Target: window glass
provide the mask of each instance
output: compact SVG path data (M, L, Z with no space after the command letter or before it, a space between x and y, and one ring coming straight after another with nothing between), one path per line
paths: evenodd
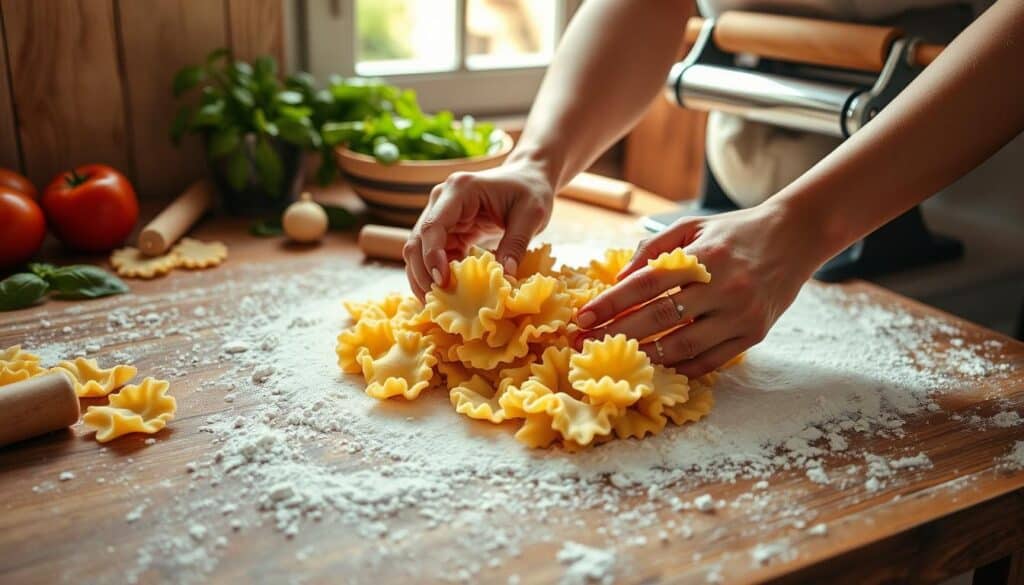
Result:
M467 0L466 11L466 66L470 69L488 69L542 65L549 62L554 49L558 14L558 3L551 0Z
M356 0L356 74L374 76L444 71L457 69L456 40L456 0Z

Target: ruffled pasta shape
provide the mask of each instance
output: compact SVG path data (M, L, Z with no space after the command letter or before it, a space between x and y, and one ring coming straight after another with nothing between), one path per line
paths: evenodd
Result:
M556 261L551 252L551 244L547 243L535 248L531 249L526 252L519 264L515 275L517 279L522 279L537 275L550 276L554 275L553 267Z
M714 374L693 380L661 365L653 365L636 341L621 335L586 341L581 352L573 349L578 328L572 321L577 309L614 284L618 272L632 259L631 250L611 250L588 266L554 268L556 261L548 244L528 252L513 275L506 275L492 253L473 246L464 260L451 263L452 284L446 291L436 287L427 294L427 303L393 294L378 301L344 303L356 323L338 336L339 366L348 373L362 372L367 383L366 394L379 399L401 396L411 401L432 386L446 387L455 411L469 418L496 424L514 420L520 423L515 439L530 447L540 448L559 445L569 453L618 438L642 438L662 431L671 422L681 424L698 420L711 410ZM667 254L652 263L660 269L690 271L695 282L710 278L697 260L678 251Z
M48 371L40 365L40 357L23 350L20 345L14 345L0 352L0 386L18 382L44 373Z
M501 393L494 388L492 383L478 375L473 375L471 379L466 381L455 387L450 389L449 394L450 400L456 411L470 418L481 420L486 420L493 423L502 423L505 419L505 415L500 405L500 399Z
M399 308L408 298L399 293L390 293L381 300L373 301L343 301L343 305L351 318L356 321L362 320L365 317L377 319L390 319L398 314ZM414 300L416 297L407 297Z
M627 249L610 249L606 251L603 259L591 261L586 272L587 276L591 278L607 285L615 284L617 281L617 276L633 257L635 251Z
M569 379L575 389L587 395L592 403L599 404L609 404L621 408L627 407L652 391L654 370L648 357L640 350L638 341L621 335L607 336L602 340L588 340L584 343L582 352L571 357Z
M355 374L362 371L359 359L362 354L367 353L372 360L379 357L393 346L395 342L394 334L390 321L383 320L360 320L354 327L344 330L337 338L336 352L339 365L343 372Z
M437 362L432 341L418 333L409 331L400 331L395 334L395 343L380 357L374 358L369 351L360 351L357 358L367 383L366 393L375 398L383 399L399 396L409 400L417 398L423 390L429 387L433 377L433 368Z
M154 434L163 429L176 413L176 399L166 394L169 387L169 382L146 377L140 384L125 386L119 393L111 395L108 406L90 406L83 418L83 423L96 430L96 440L102 443L108 442L125 434L132 433Z
M714 404L714 399L712 391L713 382L699 382L692 385L689 398L686 402L664 407L664 414L675 424L680 425L698 421L709 414Z
M667 425L667 419L663 411L667 407L686 402L689 394L689 386L687 377L660 365L654 365L653 389L651 393L641 398L621 415L613 420L613 428L618 438L643 438L649 434L657 434Z
M654 259L648 260L647 266L658 271L669 271L681 273L685 278L685 282L710 283L711 275L703 264L699 263L696 257L685 253L680 247L668 252L663 253Z
M482 339L485 332L495 329L494 323L503 316L506 302L512 287L504 275L504 270L491 253L485 252L479 256L470 256L451 265L451 291L435 287L427 294L426 308L432 320L446 332L460 335L467 340Z
M76 394L80 397L102 397L123 386L137 375L137 368L130 365L116 365L111 368L101 368L96 360L79 357L72 361L62 361L53 369L63 371L70 375L73 381Z

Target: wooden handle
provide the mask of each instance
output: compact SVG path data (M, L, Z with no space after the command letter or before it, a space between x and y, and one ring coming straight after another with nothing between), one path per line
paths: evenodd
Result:
M367 257L403 261L403 247L411 235L411 230L397 227L367 224L360 231L358 237L358 246Z
M144 255L155 256L163 254L194 225L196 221L212 207L214 196L214 188L211 182L205 179L196 182L166 208L141 231L138 240L138 247Z
M920 67L924 67L932 63L945 48L946 45L926 43L917 43L913 48L911 58L913 64Z
M65 428L78 422L80 414L79 401L72 382L68 375L58 372L31 378L4 386L0 390L0 447L47 433Z
M893 42L903 34L899 28L844 23L815 19L754 13L739 11L729 11L722 14L716 21L713 37L716 47L731 53L749 53L764 57L786 61L875 72L879 72L885 63ZM914 53L914 65L927 66L945 46L919 43ZM694 44L705 21L700 16L688 19L684 35L687 44Z
M630 183L590 173L581 173L574 178L560 191L559 195L588 203L593 205L621 211L627 210L630 204L633 187Z

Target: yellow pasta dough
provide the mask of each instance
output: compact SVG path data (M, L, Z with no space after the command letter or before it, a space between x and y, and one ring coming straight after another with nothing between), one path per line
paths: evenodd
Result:
M577 309L614 284L618 274L634 255L630 250L610 250L584 267L557 266L549 244L528 251L513 276L506 274L491 252L473 247L465 259L451 263L451 286L444 290L433 287L423 304L413 297L392 294L376 301L343 303L354 323L339 335L336 349L340 368L347 373L362 373L367 383L366 392L373 397L414 399L432 387L446 388L453 408L466 417L496 423L518 421L517 441L536 448L558 445L570 452L615 439L641 438L661 432L667 425L698 421L709 413L713 405L714 374L691 380L669 368L652 364L637 342L622 335L586 340L579 352L572 347L577 328L573 321ZM697 260L677 249L648 262L656 270L683 271L688 281L708 282L711 276Z
M41 366L39 357L21 349L21 345L14 345L0 352L0 386L18 382L46 372L45 368Z
M110 263L119 275L130 278L141 278L148 279L164 275L174 269L178 262L177 255L173 250L167 254L151 257L144 254L137 248L128 246L114 251L110 257Z
M177 260L175 267L182 267L190 269L203 269L220 265L227 257L228 251L226 246L221 242L207 242L185 237L171 250Z
M106 369L100 368L96 360L79 357L72 361L62 361L52 370L62 370L69 374L73 380L76 393L79 397L101 397L106 396L132 379L137 373L137 368L129 365L117 365Z
M102 443L108 442L125 434L132 433L154 434L162 430L173 417L176 411L176 400L166 394L169 387L169 382L146 377L140 384L126 386L119 393L111 395L108 406L90 406L83 418L83 423L96 430L96 440Z

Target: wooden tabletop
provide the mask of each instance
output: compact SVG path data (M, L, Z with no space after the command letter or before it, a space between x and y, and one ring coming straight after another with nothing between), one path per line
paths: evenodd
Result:
M815 510L817 520L828 524L828 535L815 537L770 512L753 533L743 512L726 509L693 518L694 537L660 544L656 539L632 549L630 565L616 575L622 583L704 583L711 567L719 567L725 582L933 582L1024 550L1024 472L1000 469L995 462L1024 436L1024 425L980 430L951 413L990 415L1006 409L1024 413L1024 345L863 282L840 285L845 290L864 294L872 305L901 308L916 318L930 317L955 325L970 344L994 339L1002 343L999 359L1009 373L995 381L984 380L941 404L943 411L909 416L902 439L878 440L878 448L927 453L933 464L896 486L868 494L861 484L842 490L817 486L796 470L772 478L771 486L800 487L801 505ZM203 337L220 334L215 329L182 335L143 336L130 344L140 372L159 372L171 379L180 415L147 446L144 436L125 437L102 449L81 426L0 450L0 583L84 582L115 583L138 577L142 583L188 580L158 560L150 559L139 576L132 572L141 542L167 526L145 520L125 521L140 496L153 508L181 493L194 493L196 499L219 486L197 486L189 480L185 465L211 451L211 436L199 431L211 416L242 408L198 390L224 368L213 363L190 369L168 369L168 355L179 355ZM228 266L200 273L180 272L155 281L131 281L134 296L79 303L52 301L29 310L0 314L0 348L30 339L51 339L72 351L107 331L109 312L123 306L182 316L178 326L188 327L188 314L205 303L228 302L203 294L211 286L233 278L241 294L258 279L308 270L318 259L327 257L359 267L362 261L351 234L334 234L321 246L308 249L248 236L245 220L208 220L195 231L197 238L225 240L232 250ZM234 582L374 582L374 574L355 576L335 573L337 558L301 565L301 546L273 530L269 523L244 532L223 550L211 552L205 579ZM581 234L615 243L642 237L638 216L670 208L673 204L640 192L630 213L609 212L569 201L559 201L547 237L569 245ZM474 582L505 582L514 573L524 582L557 582L563 573L548 544L527 547L520 556L470 579ZM724 563L733 553L786 537L794 552L762 564ZM340 525L326 522L312 527L306 539L337 543L339 556L361 540ZM701 490L729 501L751 488L752 481L707 483ZM609 522L605 510L592 509L581 512L592 526ZM423 558L430 558L438 543L424 537ZM331 189L320 195L351 201L345 192ZM61 482L60 474L74 472L75 480ZM240 270L249 265L273 270ZM385 568L378 582L389 582Z

